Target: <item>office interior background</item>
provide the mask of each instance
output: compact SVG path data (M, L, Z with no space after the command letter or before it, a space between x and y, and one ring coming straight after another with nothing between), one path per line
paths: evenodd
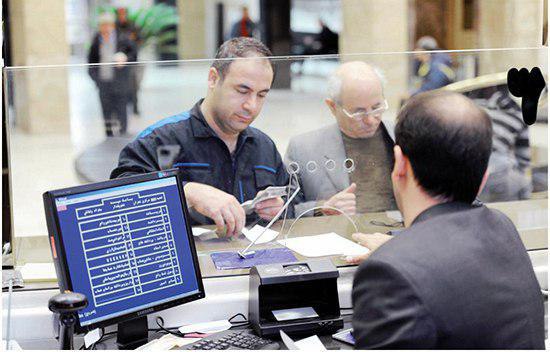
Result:
M39 1L3 0L4 35L3 108L2 241L4 247L3 266L19 266L29 263L52 263L41 195L44 191L105 180L116 165L121 148L147 127L163 118L187 110L206 93L207 73L218 46L231 36L232 29L241 19L244 5L256 27L251 34L263 40L276 57L277 77L255 126L268 134L284 156L290 137L335 122L325 104L328 76L342 62L357 60L372 63L382 70L386 79L385 94L389 107L383 118L394 120L402 103L421 84L415 73L415 42L426 34L436 39L439 48L448 52L455 77L448 89L466 93L473 92L473 97L487 99L490 91L506 84L506 72L511 68L540 67L547 80L547 1L539 0L162 0L59 0ZM114 136L106 136L98 92L88 73L88 54L100 13L124 7L129 16L143 22L138 29L142 37L135 68L139 73L136 110L128 107L128 129L121 134L118 123L113 121ZM513 219L520 232L527 233L528 249L547 249L548 145L547 90L540 99L537 122L529 128L530 161L525 175L529 183L530 193L522 198L498 195L491 199L514 208ZM55 283L37 282L34 287L51 288ZM204 276L217 276L216 272L206 270ZM319 34L328 30L330 41Z

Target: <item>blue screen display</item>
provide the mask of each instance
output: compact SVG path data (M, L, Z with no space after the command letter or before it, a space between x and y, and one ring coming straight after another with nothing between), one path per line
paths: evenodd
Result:
M188 237L176 177L160 179L57 198L55 202L69 271L74 292L86 294L89 306L79 312L79 319L82 327L197 293L199 289L191 248Z

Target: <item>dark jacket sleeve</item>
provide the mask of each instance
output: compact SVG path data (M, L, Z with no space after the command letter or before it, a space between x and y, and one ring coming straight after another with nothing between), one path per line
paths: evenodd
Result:
M118 41L118 46L117 51L123 52L127 57L127 62L133 62L137 61L137 45L134 41L130 40L127 36L123 34L119 34Z
M356 340L355 349L371 349L375 348L392 349L427 349L436 347L437 335L435 325L410 283L394 268L386 263L372 259L367 259L358 269L354 279L352 295L354 312L353 317L354 336Z
M153 134L145 137L136 139L123 148L120 154L118 166L111 172L111 179L152 172L160 170L157 158L156 149L159 144L156 136Z
M88 63L92 64L99 63L100 60L99 55L99 35L95 35L93 40L88 54ZM98 77L98 66L94 65L90 66L89 65L88 71L89 75L92 79L93 81L97 83Z

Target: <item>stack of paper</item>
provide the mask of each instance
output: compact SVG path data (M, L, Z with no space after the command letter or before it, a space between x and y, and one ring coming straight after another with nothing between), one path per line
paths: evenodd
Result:
M195 332L200 333L214 333L224 331L230 329L232 325L228 320L219 320L213 321L208 322L185 325L177 329L183 334Z
M354 256L361 255L368 253L370 250L333 232L325 234L292 238L284 240L279 240L278 243L306 257L316 257L338 255Z
M57 281L57 277L53 263L27 263L19 269L24 282L43 281Z
M146 344L139 347L135 350L149 351L153 351L168 350L174 349L175 347L179 348L189 344L192 344L202 339L200 338L183 338L175 336L170 334L167 334L159 338L151 341Z

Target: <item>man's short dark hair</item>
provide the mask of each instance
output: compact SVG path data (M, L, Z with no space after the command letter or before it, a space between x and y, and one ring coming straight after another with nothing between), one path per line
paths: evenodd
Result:
M246 37L237 37L226 41L220 46L215 56L216 60L212 63L211 67L214 67L223 79L227 73L231 64L235 60L227 60L233 58L256 57L254 56L265 57L271 57L272 55L271 51L260 41L254 38ZM275 74L275 69L271 60L269 62Z
M488 115L468 98L457 93L441 91L420 94L410 99L399 114L395 132L397 144L409 159L415 176L419 184L429 195L451 201L457 201L469 203L473 202L476 197L488 164L492 146L492 128L491 121Z

